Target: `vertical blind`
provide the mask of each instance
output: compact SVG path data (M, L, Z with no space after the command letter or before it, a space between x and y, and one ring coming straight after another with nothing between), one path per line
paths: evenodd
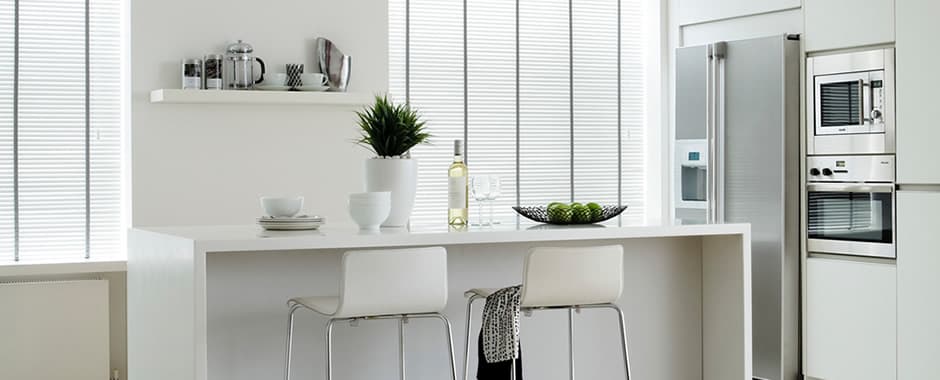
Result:
M432 144L415 148L411 154L419 161L419 186L412 223L446 223L446 169L452 158L452 139L466 139L468 165L471 175L499 175L502 182L501 196L493 203L496 217L504 221L515 220L510 205L539 205L554 201L577 201L629 205L623 217L627 223L644 220L645 180L645 152L644 1L634 0L390 0L390 92L395 100L408 102L422 114L433 137ZM471 200L471 220L475 220L477 211Z
M0 158L0 261L40 262L57 261L76 261L84 259L123 255L122 184L121 166L122 150L121 106L122 74L122 12L120 0L0 0Z

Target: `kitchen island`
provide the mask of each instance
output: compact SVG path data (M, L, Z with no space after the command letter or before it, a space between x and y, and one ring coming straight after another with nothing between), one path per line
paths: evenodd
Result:
M458 230L441 227L386 230L372 234L348 228L326 226L317 231L286 232L264 231L255 225L135 228L129 232L128 285L128 371L134 380L283 379L287 311L286 302L290 297L338 294L340 258L344 250L443 245L448 251L449 302L445 313L453 322L458 369L463 365L465 289L480 287L501 287L521 283L524 256L529 247L621 244L624 248L624 292L618 304L624 309L634 378L648 380L701 379L708 380L751 379L751 351L750 228L747 224L635 226L601 225L567 227L511 224ZM384 379L397 376L397 324L393 321L366 321L355 326L339 325L334 336L335 379ZM522 319L522 341L525 377L542 380L567 379L567 312L544 311ZM614 314L586 309L576 316L575 371L579 378L623 379ZM449 375L439 324L414 320L407 325L406 346L408 379L446 379ZM292 379L322 378L325 357L325 319L311 313L297 314ZM472 379L476 370L475 344L470 356ZM476 340L478 316L471 339Z

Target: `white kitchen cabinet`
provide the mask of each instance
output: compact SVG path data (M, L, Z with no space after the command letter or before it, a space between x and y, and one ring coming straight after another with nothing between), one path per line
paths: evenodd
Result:
M898 379L905 380L940 379L940 227L940 192L899 191L897 195L898 301Z
M936 155L936 147L940 139L940 129L933 113L936 108L936 88L930 79L936 71L937 64L940 60L940 52L935 47L936 36L940 34L940 21L937 17L940 12L940 0L904 0L897 3L897 18L904 21L897 24L896 60L897 158L898 182L904 184L940 184L940 162Z
M750 0L678 0L679 16L680 25L688 25L749 15L762 14L789 9L795 9L801 6L801 0L762 0L758 1Z
M896 267L891 263L878 263L829 258L809 257L806 266L806 300L804 374L809 377L828 380L893 380L896 374L896 342L897 338L896 299Z
M815 51L837 49L895 42L895 0L805 0L803 6L805 24L804 35L806 51Z

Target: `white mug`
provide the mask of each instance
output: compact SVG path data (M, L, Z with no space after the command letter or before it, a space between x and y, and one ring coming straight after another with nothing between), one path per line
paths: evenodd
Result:
M275 73L265 73L264 78L263 85L268 86L286 86L287 77L286 73Z
M323 86L327 85L328 81L327 76L321 73L305 73L301 75L302 86L314 86L316 85Z

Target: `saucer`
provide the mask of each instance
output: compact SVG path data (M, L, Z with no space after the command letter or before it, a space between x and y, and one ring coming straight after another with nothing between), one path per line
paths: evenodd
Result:
M301 91L320 92L327 91L330 87L326 85L303 85L303 86L296 87Z
M291 217L278 217L264 216L257 218L257 223L266 230L298 231L299 230L315 230L325 224L325 218L314 215L298 215Z
M282 217L264 216L257 218L257 222L278 223L291 223L314 222L323 222L325 218L315 215L298 215L291 217Z
M259 222L259 224L262 228L266 230L283 231L291 231L314 230L318 229L323 224L320 222L312 222L290 223L279 223Z
M286 91L290 89L290 87L288 86L270 85L266 85L260 84L262 85L258 85L254 88L265 91Z

